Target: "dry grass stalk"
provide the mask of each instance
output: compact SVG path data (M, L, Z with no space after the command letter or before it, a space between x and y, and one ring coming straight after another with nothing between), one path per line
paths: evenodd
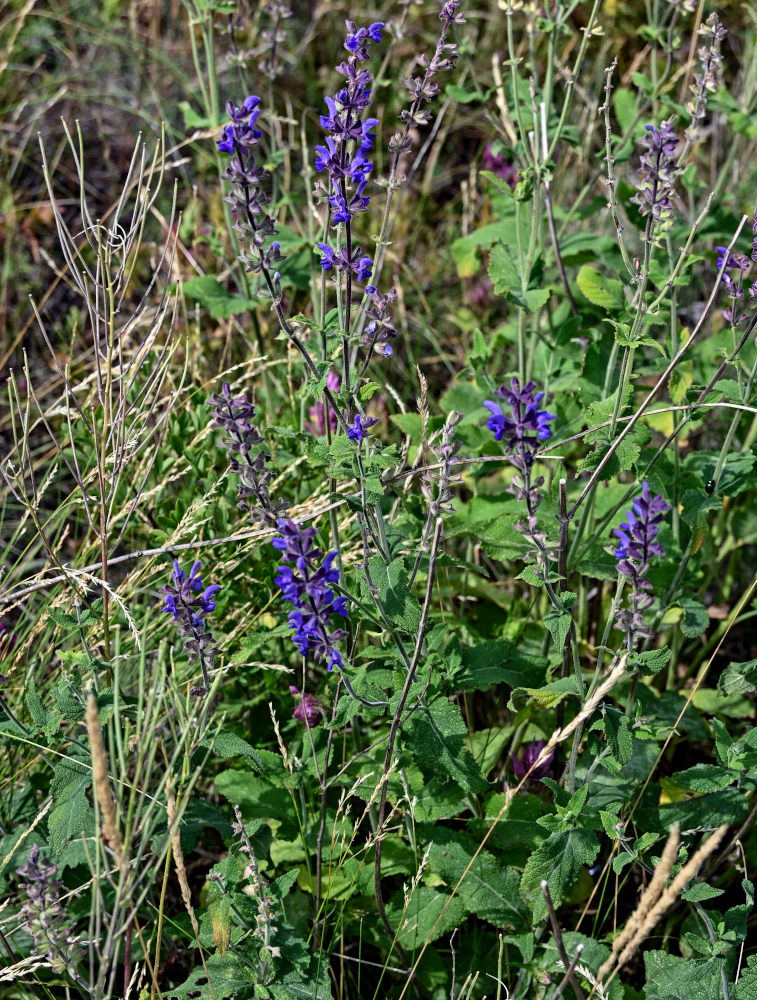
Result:
M102 817L102 827L104 838L113 851L119 870L123 873L127 867L122 836L118 825L115 801L110 784L108 773L108 760L103 740L97 704L94 694L90 693L87 701L86 719L93 770L93 781Z
M176 802L175 797L169 789L170 775L167 784L167 802L166 806L167 816L170 833L171 847L182 899L191 921L195 936L199 941L199 926L191 900L191 896L181 844L179 824L175 822L176 814Z
M649 908L645 919L619 956L617 963L618 968L629 961L649 934L678 899L690 880L696 876L709 856L717 849L728 829L727 823L714 831L676 875L657 901ZM602 969L600 969L598 978L603 979Z
M643 893L636 910L613 942L611 954L598 971L598 977L601 981L614 966L617 957L625 947L635 936L643 925L648 914L659 898L678 854L679 840L679 824L675 823L672 827L658 864L655 869L653 876Z

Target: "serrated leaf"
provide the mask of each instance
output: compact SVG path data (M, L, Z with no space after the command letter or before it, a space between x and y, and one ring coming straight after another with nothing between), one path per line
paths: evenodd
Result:
M724 963L723 958L696 959L688 958L684 959L661 951L648 951L643 954L646 974L645 1000L713 1000L721 995L721 974Z
M681 898L688 902L701 902L721 896L725 890L711 886L704 882L698 882L681 893Z
M521 882L521 895L533 907L533 919L535 923L547 917L547 909L541 889L541 881L546 879L555 907L560 906L569 888L577 881L583 866L591 866L599 853L599 842L592 832L579 828L562 833L552 833L547 839L530 857L524 870Z
M635 657L634 662L639 668L642 674L646 676L653 676L660 672L667 665L671 658L672 652L671 648L662 648L640 652Z
M712 764L700 763L688 769L676 773L672 779L677 787L704 794L724 789L738 780L739 772L731 769L725 768Z
M513 687L538 688L544 681L547 664L547 659L520 651L508 638L500 638L479 643L462 651L462 667L455 675L455 685L460 690L466 691L475 690L485 691L495 684L504 683Z
M685 396L693 381L693 363L691 359L687 359L680 362L673 370L670 375L668 389L670 397L674 404L678 405Z
M285 898L297 880L300 873L300 868L294 868L287 872L279 876L272 882L268 888L268 893L276 900L281 900Z
M396 627L412 634L416 633L420 626L421 612L419 602L408 586L409 574L402 559L396 559L387 566L379 555L375 555L369 561L371 579L376 588L386 616Z
M605 734L614 759L621 767L630 761L633 754L633 742L629 720L626 715L612 706L607 706L604 718L604 724Z
M483 850L478 853L457 892L468 912L499 927L517 929L529 926L528 912L518 895L520 878L515 870L505 866L490 852ZM439 826L432 833L433 842L429 854L429 869L440 874L451 891L470 863L479 845L473 838Z
M68 631L76 630L78 626L77 618L73 615L62 611L56 608L47 608L47 617L61 627Z
M462 900L457 896L451 898L435 889L423 885L415 890L406 908L402 889L389 900L386 907L390 923L397 931L397 939L401 946L409 951L414 951L422 946L448 933L463 921L465 910ZM444 911L442 919L436 922Z
M747 693L757 689L757 658L743 663L731 662L718 680L718 689L727 696Z
M561 651L565 645L565 641L571 629L573 620L569 611L565 609L559 611L555 609L547 614L543 620L551 635L557 649Z
M234 757L242 757L252 763L259 772L264 772L265 768L259 753L247 741L228 731L222 730L214 736L204 739L197 746L211 749L214 754L222 759L228 759Z
M540 708L554 708L565 698L571 695L578 695L578 688L575 676L569 676L550 683L537 688L529 688L519 687L513 690L507 706L512 710L517 712L530 699L536 702Z
M576 283L586 299L593 304L609 310L619 310L625 306L625 301L622 283L616 279L609 278L601 274L594 268L588 265L583 265L580 269L576 278Z
M707 512L711 510L721 510L723 504L722 497L707 495L704 491L696 490L688 490L683 493L682 501L683 507L681 513L681 518L685 523L695 527L700 527L707 523Z
M680 628L684 635L691 638L698 636L705 632L709 625L709 616L706 607L699 602L691 598L680 598L675 604L683 610L683 616L680 623Z
M254 981L252 970L246 967L232 951L223 956L213 954L206 958L205 965L198 964L183 983L178 987L163 989L162 994L165 1000L227 1000L232 997L243 995L247 997L251 996L250 989Z
M90 810L86 792L91 783L92 777L91 769L75 758L70 757L56 765L50 789L53 806L48 818L48 843L53 853L57 856L63 852L69 841L84 831Z
M741 970L741 975L733 993L732 994L733 1000L757 1000L757 955L750 955L747 961L747 966Z
M473 757L465 745L467 727L458 706L441 697L427 707L421 706L409 719L405 729L405 744L424 771L429 774L443 775L456 782L462 792L479 792L489 787L489 783L482 774Z

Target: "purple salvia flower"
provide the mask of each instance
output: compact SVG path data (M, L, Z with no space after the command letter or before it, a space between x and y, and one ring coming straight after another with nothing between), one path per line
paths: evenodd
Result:
M618 572L631 581L633 589L630 609L621 609L616 616L616 626L628 635L628 648L632 651L636 638L651 638L652 634L643 623L643 612L654 602L649 592L653 589L646 577L651 557L665 557L664 547L656 540L666 512L671 509L661 494L651 497L648 484L644 481L641 496L634 501L631 509L626 512L626 521L613 531L620 542L613 552L618 560Z
M530 465L532 460L531 449L536 448L539 442L548 439L551 435L549 422L556 419L555 415L539 408L539 404L545 394L541 392L534 395L535 383L530 380L521 388L518 378L512 378L509 388L503 384L495 391L495 395L506 401L510 409L510 413L506 413L498 403L486 400L483 404L491 413L486 426L492 431L497 441L504 441L511 457L517 460L517 464Z
M269 493L269 486L274 474L267 466L270 456L263 445L263 439L253 421L255 414L254 404L243 395L233 396L229 384L224 381L221 394L213 393L208 401L212 408L213 416L212 426L224 428L225 433L223 443L230 458L232 469L240 475L240 482L238 486L238 506L263 523L274 522L286 508L286 504L282 499L272 504ZM252 496L257 503L251 506L248 501Z
M289 690L292 695L297 701L292 718L301 722L309 728L313 728L321 723L325 717L326 709L322 702L314 695L306 694L302 695L297 687L290 685Z
M705 39L705 43L698 50L699 66L694 75L694 81L691 87L693 98L687 105L686 110L691 114L691 123L684 133L688 142L695 142L700 136L700 124L706 114L707 92L715 93L722 81L723 70L722 65L721 44L727 34L716 13L711 13L704 24L699 27L698 34Z
M173 615L180 635L184 640L183 648L190 663L197 660L202 670L204 687L192 689L194 694L206 694L210 686L208 670L212 667L217 650L212 634L206 629L205 618L216 609L216 595L220 589L220 585L204 586L200 575L201 561L195 561L187 578L178 561L174 559L174 570L172 574L172 582L161 588L160 593L164 595L163 611Z
M728 322L739 323L747 318L747 313L735 314L735 308L736 300L744 300L743 273L751 267L751 260L742 253L734 251L729 254L726 247L717 247L717 268L719 272L725 263L725 269L722 275L722 285L731 300L731 306L723 311L724 316ZM735 277L727 272L736 271ZM754 298L750 289L750 299Z
M262 270L268 273L275 263L284 259L278 242L274 241L266 248L266 241L278 232L274 219L265 212L265 207L271 200L261 189L261 182L268 177L267 171L257 165L254 149L262 132L255 127L259 111L260 99L255 95L247 97L240 110L229 100L225 108L231 121L222 129L222 137L218 142L219 151L230 155L230 161L223 175L230 184L230 192L226 199L230 205L236 228L248 246L248 250L241 258L248 271L258 273Z
M353 424L349 429L347 435L349 439L355 441L359 444L369 436L369 429L377 423L378 419L374 417L364 417L356 413Z
M355 274L357 281L361 282L365 281L371 276L373 265L372 258L362 255L360 247L356 247L350 252L345 244L337 253L327 243L318 243L317 246L322 253L321 266L324 271L329 271L335 268L340 274L350 270Z
M675 156L678 140L671 121L662 122L659 130L649 123L646 127L646 138L647 148L641 157L641 166L638 172L640 178L637 193L630 201L637 203L641 216L650 216L657 222L669 220L672 214L671 197L673 190L674 177L679 168Z
M368 285L364 291L371 300L366 309L366 315L369 321L365 328L362 341L369 351L369 355L373 351L386 357L391 357L393 349L390 342L396 335L392 314L392 310L397 298L396 288L392 288L385 294L379 292L376 286Z
M39 846L33 843L27 861L17 869L17 874L27 881L20 884L23 902L20 915L26 929L34 940L36 955L46 960L53 971L62 974L66 973L80 985L86 988L86 984L76 970L75 964L78 960L77 939L72 932L70 923L60 901L60 895L63 885L57 877L58 869L56 865L41 860Z
M551 770L554 759L554 749L529 774L528 773L539 758L546 744L544 739L538 740L534 739L529 745L522 745L518 753L511 752L510 760L514 777L520 781L528 775L528 781L536 781L551 774Z
M281 558L286 565L279 566L274 578L285 600L293 601L296 609L289 614L289 623L293 631L293 641L303 656L312 655L318 658L326 658L329 672L334 666L341 667L344 662L333 644L346 635L346 631L338 627L334 628L331 620L334 616L347 617L346 597L336 597L331 585L339 581L339 570L332 565L336 557L335 551L325 556L315 544L316 528L306 528L290 519L278 519L280 537L273 538L272 545L282 553Z

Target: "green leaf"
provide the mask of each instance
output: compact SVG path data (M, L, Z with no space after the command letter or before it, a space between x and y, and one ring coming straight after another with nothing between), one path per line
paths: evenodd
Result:
M55 608L47 608L47 617L61 627L68 631L72 631L78 629L78 622L75 616Z
M616 118L623 133L627 133L630 129L636 117L636 98L634 93L628 87L619 87L614 91L613 98L613 104Z
M252 996L251 986L254 981L252 970L247 967L231 951L223 956L213 954L206 958L205 967L198 963L183 984L174 988L163 989L162 993L165 1000L228 1000L228 998L243 996L247 998Z
M723 895L724 890L711 886L704 882L698 882L681 893L681 898L688 902L703 902Z
M249 634L241 639L241 649L232 656L232 664L244 663L256 658L252 655L268 644L271 640L286 636L291 636L292 632L288 624L284 623L263 631Z
M391 926L397 929L397 940L404 949L411 952L448 933L463 921L465 913L464 905L461 899L457 896L451 898L435 889L420 885L413 893L406 909L403 891L400 889L389 901L386 908ZM435 928L436 923L443 911L444 915Z
M572 617L569 611L565 609L559 611L555 609L547 614L543 620L545 625L551 633L554 643L558 651L562 651L567 637L570 632L572 624Z
M488 788L489 784L465 745L467 728L458 706L441 697L427 707L422 706L410 717L405 730L405 740L407 747L427 774L442 774L457 783L462 792L477 792Z
M476 690L485 691L497 683L504 683L514 687L538 688L544 681L547 663L546 659L519 650L516 645L506 638L500 638L482 642L462 650L462 667L455 675L455 685L459 690L466 691Z
M185 295L209 310L211 317L215 319L228 318L254 307L256 303L243 296L231 293L221 285L213 275L201 275L183 282L182 287Z
M668 389L670 397L674 404L678 405L685 396L693 381L693 363L691 359L680 361L670 374Z
M387 566L379 555L375 555L369 561L372 582L376 587L386 616L395 626L411 634L417 633L421 619L421 609L417 599L408 587L409 575L401 558L396 559ZM364 592L368 595L367 585L364 585Z
M457 892L468 912L499 927L515 929L529 927L528 913L518 893L520 879L515 869L504 866L491 852L484 850L477 855ZM430 832L433 842L429 854L429 870L439 873L451 891L470 863L478 847L478 842L473 838L442 827L437 827Z
M731 662L720 677L718 683L718 688L724 695L744 694L757 689L757 658L749 661L739 663Z
M738 771L722 767L712 764L700 763L686 770L677 772L672 779L677 787L697 792L703 794L721 790L732 784L737 780L739 775Z
M541 887L542 880L546 880L555 906L559 908L568 890L577 880L583 866L591 866L599 853L599 843L594 833L580 828L562 833L552 833L547 839L530 857L524 870L521 882L521 895L533 907L533 921L537 922L545 918L547 911Z
M517 711L530 699L536 702L540 708L552 708L558 705L562 700L570 695L579 695L576 676L568 676L537 688L525 688L521 687L514 689L507 705L512 711Z
M584 265L579 270L576 280L579 288L588 301L607 310L619 310L625 307L625 301L622 283L615 279L609 278L601 274L594 268L588 265Z
M265 768L258 752L245 740L225 730L221 730L215 736L206 738L200 742L197 746L211 749L214 754L222 759L227 759L240 756L251 762L258 771L263 772Z
M88 817L91 813L86 793L92 779L91 769L82 762L72 756L56 765L50 788L53 806L48 818L48 842L53 853L57 856L63 852L69 841L84 831Z
M494 290L496 294L507 295L514 289L520 290L522 285L516 246L513 242L498 244L492 249L489 270L489 275L494 284Z
M621 767L630 761L633 754L633 741L631 733L629 720L624 713L612 706L607 706L604 718L604 731L614 759Z
M276 900L281 900L285 898L297 880L300 873L300 868L294 868L277 878L269 885L267 892Z
M653 676L660 672L667 665L670 660L672 653L671 648L663 648L644 651L636 655L634 661L638 666L642 674L646 676Z
M709 496L701 490L686 490L683 495L682 500L683 508L681 512L681 518L686 524L697 527L707 524L707 512L711 510L721 510L723 503L722 498L717 496Z
M679 599L676 603L684 612L680 625L681 630L686 637L695 637L704 633L709 625L709 616L706 607L701 603L690 598L683 597Z
M735 991L732 994L733 1000L757 1000L757 955L751 955L748 959L746 967L742 969L738 983L735 987Z
M720 958L700 959L682 958L660 951L646 951L644 955L646 985L644 995L645 1000L713 1000L721 995L721 972L725 961Z

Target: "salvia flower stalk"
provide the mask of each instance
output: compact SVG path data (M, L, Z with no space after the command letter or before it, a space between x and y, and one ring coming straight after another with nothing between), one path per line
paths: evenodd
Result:
M255 127L259 112L260 98L253 95L246 98L240 109L228 100L226 108L230 121L224 128L218 144L219 151L230 155L229 163L223 175L230 185L230 192L226 198L235 220L235 228L246 248L240 258L248 271L258 273L263 270L273 295L273 282L269 274L276 262L284 259L279 243L274 240L266 246L270 238L278 233L273 217L266 213L265 206L271 201L260 185L268 176L267 172L257 164L254 149L262 132Z
M253 518L265 523L274 523L287 507L283 499L273 503L270 497L269 486L274 474L268 466L270 456L264 445L264 440L253 421L255 414L255 405L243 395L233 396L229 383L224 381L221 394L213 393L208 402L212 408L213 416L212 426L223 428L224 434L222 442L227 449L232 469L239 474L238 497L240 509L248 511ZM249 503L253 497L255 502Z
M486 425L494 434L496 441L504 441L509 455L514 464L523 470L531 465L533 460L532 450L536 448L539 442L546 440L551 436L550 421L556 419L555 415L539 408L539 404L544 397L544 391L534 394L535 382L529 381L521 388L518 378L512 378L510 386L502 385L495 391L494 395L505 401L509 409L509 413L497 402L486 400L483 404L491 413Z
M676 157L677 138L671 119L662 123L659 129L649 123L646 127L646 149L641 157L641 165L638 171L639 179L636 195L630 199L638 206L640 214L644 217L650 216L653 222L666 224L671 221L673 212L671 198L674 192L674 180L679 168Z
M42 860L39 846L35 842L30 849L27 861L17 869L17 874L26 880L20 884L23 904L20 915L26 929L34 941L36 954L45 959L52 970L60 974L66 973L81 986L87 987L75 966L78 959L77 937L73 933L60 900L62 884L57 877L58 869L56 865Z
M289 519L279 519L278 524L280 535L273 539L272 545L278 550L285 565L279 566L274 578L285 600L292 601L295 609L289 614L289 624L293 631L293 641L302 655L326 659L329 672L335 665L340 669L343 664L342 657L334 645L347 634L343 628L334 625L333 619L347 618L347 598L335 596L332 584L339 582L339 571L333 564L336 557L336 551L325 555L315 544L316 529L312 526L307 528Z
M643 613L653 602L652 587L646 576L652 557L665 557L665 552L661 544L656 540L666 513L671 509L662 495L651 496L648 485L644 481L641 496L634 501L631 509L626 512L626 520L613 532L620 541L613 553L618 560L618 572L631 581L632 589L630 608L619 610L616 617L616 628L626 633L629 652L633 650L637 638L651 638L653 634L644 624Z
M376 118L364 117L371 100L372 74L361 64L368 60L370 47L381 42L384 25L379 21L361 29L348 19L345 47L349 53L348 58L337 66L337 71L345 77L345 85L332 97L325 97L327 113L320 116L320 123L326 134L325 145L316 146L315 168L318 172L327 174L327 196L330 208L331 226L337 229L337 243L335 249L327 242L317 243L321 253L321 265L324 271L335 270L339 277L346 275L349 301L352 277L362 284L372 273L373 261L352 243L352 219L368 209L370 198L365 191L374 164L366 157L373 146L375 135L373 130L378 123ZM340 234L344 226L345 241L341 243Z
M183 648L190 662L198 661L203 675L204 687L193 689L193 693L199 695L206 694L210 686L209 671L213 665L217 649L211 632L206 628L205 618L216 609L215 596L221 588L216 584L205 587L200 575L201 561L194 561L187 578L178 561L174 560L172 583L166 584L160 591L164 596L163 611L173 616L180 635L184 640Z

